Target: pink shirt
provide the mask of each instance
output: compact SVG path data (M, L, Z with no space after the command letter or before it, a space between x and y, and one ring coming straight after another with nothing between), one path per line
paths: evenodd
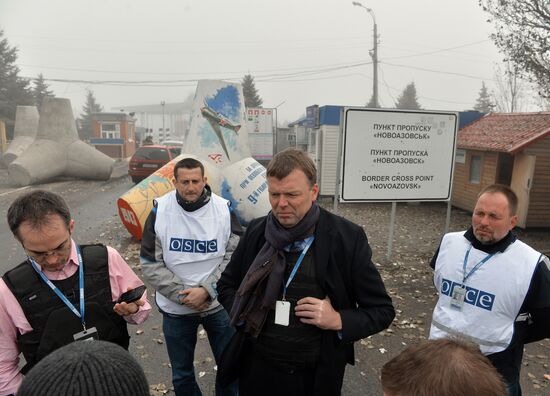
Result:
M19 370L19 356L20 352L17 345L17 337L18 333L24 334L33 331L15 297L9 289L2 278L0 278L0 396L15 394L21 383L23 377ZM134 288L143 284L142 282L115 249L107 246L110 283L113 301L117 300L121 294L129 288ZM68 261L63 270L55 272L44 271L45 276L51 280L61 280L72 276L78 269L78 260L75 242L72 240L72 250ZM146 320L151 310L151 306L147 300L135 314L123 317L128 323L139 324Z

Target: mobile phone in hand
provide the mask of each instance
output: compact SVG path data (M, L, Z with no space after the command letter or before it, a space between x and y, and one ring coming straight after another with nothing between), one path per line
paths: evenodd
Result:
M142 285L138 287L128 291L122 294L116 302L117 303L123 303L121 302L130 303L140 299L146 289L146 285Z

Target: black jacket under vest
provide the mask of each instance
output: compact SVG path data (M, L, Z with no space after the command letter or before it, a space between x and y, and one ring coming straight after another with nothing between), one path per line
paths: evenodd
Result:
M81 321L50 288L33 268L28 260L4 274L3 279L18 301L33 331L23 334L18 334L17 339L18 346L28 363L20 372L25 373L49 353L74 341L73 335L83 330ZM113 342L127 349L129 344L129 337L125 320L114 312L110 285L107 248L103 245L80 245L84 268L85 318L86 328L96 327L100 339ZM74 275L62 280L51 280L55 285L78 310L79 306L79 270Z

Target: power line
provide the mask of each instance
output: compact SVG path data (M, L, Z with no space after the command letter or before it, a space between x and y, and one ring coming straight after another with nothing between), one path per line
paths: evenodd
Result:
M421 99L425 99L440 102L454 104L467 105L470 103L463 102L451 101L437 98L433 98L419 95L418 98ZM385 85L388 95L392 100L395 104L396 100L395 97L391 94L390 89L395 91L399 92L403 91L391 86L385 81L384 77L382 77L383 84Z
M396 102L395 97L391 94L390 90L390 86L388 84L385 79L383 68L380 68L381 75L382 81L386 89L388 95L394 103Z
M129 86L177 86L182 86L182 84L196 83L200 78L179 79L165 80L101 80L69 79L43 78L47 81L71 83L80 83ZM273 73L263 75L259 74L254 77L258 82L266 82L274 80L285 81L290 81L291 78L332 72L340 70L350 69L372 64L372 62L362 62L353 64L337 66L333 66L287 73ZM450 75L473 79L481 81L493 81L493 78L486 78L455 72L436 70L413 66L382 62L385 65L423 71L425 72ZM226 80L235 80L235 77L225 77ZM22 77L31 80L34 78L28 77Z
M85 69L73 68L57 67L34 65L27 65L23 64L20 66L35 68L50 70L57 70L83 72L104 73L131 74L156 75L172 75L176 76L183 75L192 75L197 73L165 72L131 71L102 70L94 69ZM432 51L406 55L401 56L387 57L384 59L396 59L425 56L438 53L451 51L460 48L476 45L490 40L482 40L479 41L468 43L462 45L439 49ZM314 70L340 66L346 68L350 66L349 64L331 64L333 65L318 66L307 66L306 69ZM241 74L246 74L246 71L231 71L227 72L201 72L200 75ZM276 69L258 70L259 73L266 72L277 72L287 70L300 70L304 68L283 68L281 69ZM372 62L363 63L355 62L352 65L360 66L370 64L372 64ZM413 66L397 65L385 62L387 65L414 68ZM428 69L420 69L418 70L431 71ZM120 52L120 48L116 51Z
M416 57L422 56L431 55L444 52L449 52L458 49L471 46L490 41L490 40L486 39L470 43L465 44L458 46L441 49L426 52L408 55L390 57L384 59L398 59Z
M470 75L462 73L454 72L450 72L430 69L413 66L404 65L396 64L386 62L382 62L386 65L397 67L406 68L417 70L434 73L440 74L444 74L457 76L484 81L495 81L491 78L485 78L477 76Z
M273 82L305 82L310 81L329 80L341 78L346 78L352 76L360 76L372 80L372 78L362 73L351 73L347 74L339 75L327 77L306 78L302 79L270 79L263 81L265 80L257 80L260 82L264 82L268 83Z
M157 72L135 71L100 70L96 69L82 69L58 67L51 67L36 65L31 65L23 64L19 66L44 69L82 72L105 73L148 75L168 75L177 76L198 75L194 72L189 72L185 73L181 72ZM307 66L305 70L323 70L328 68L349 67L349 63L342 64L341 62L336 64L332 64L316 67ZM254 73L262 73L287 71L296 70L303 72L304 67L292 67L290 68L269 69L257 70ZM225 74L223 75L233 74L244 75L250 72L248 69L247 71L209 72L200 72L200 75L216 75ZM363 63L363 62L356 61L350 64L357 65L370 64L370 62Z
M132 81L128 80L96 80L74 79L43 78L47 81L71 83L82 83L110 85L145 86L171 86L175 84L179 85L187 83L195 83L200 79L198 78L167 80L136 80ZM296 72L284 73L275 73L263 75L258 75L255 77L257 81L268 81L272 79L281 79L318 74L358 67L370 64L372 62L363 62L347 65L326 67L309 70L304 70ZM232 77L225 77L224 80L236 80ZM33 79L29 77L24 77L22 78Z
M283 39L279 38L275 39L243 40L236 40L232 39L224 40L217 39L209 40L203 40L194 38L187 40L171 40L167 39L157 40L150 40L138 38L134 38L125 40L115 39L110 38L106 39L70 36L39 36L17 35L10 35L10 39L17 38L36 40L45 40L49 42L56 40L61 41L76 41L80 43L84 41L90 42L111 43L134 43L138 42L141 44L147 43L152 44L230 44L236 43L249 44L264 44L267 42L279 42L284 43L293 42L315 42L359 40L364 40L363 36L320 37L304 38L293 38Z

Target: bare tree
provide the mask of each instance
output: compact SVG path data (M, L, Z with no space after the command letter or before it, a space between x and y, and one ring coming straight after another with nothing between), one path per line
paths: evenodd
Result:
M497 46L517 68L521 75L538 86L540 94L546 97L550 97L550 48L548 44L550 40L550 8L548 0L478 0L481 6L489 15L489 21L494 24L496 31L491 37Z
M523 111L527 107L526 98L526 94L529 89L526 82L520 78L520 74L518 70L518 66L509 61L504 64L503 67L497 65L495 69L495 81L496 89L493 93L497 111L502 112L516 112Z
M546 112L550 111L550 100L549 98L545 98L539 95L535 98L534 104L542 111L546 111Z

